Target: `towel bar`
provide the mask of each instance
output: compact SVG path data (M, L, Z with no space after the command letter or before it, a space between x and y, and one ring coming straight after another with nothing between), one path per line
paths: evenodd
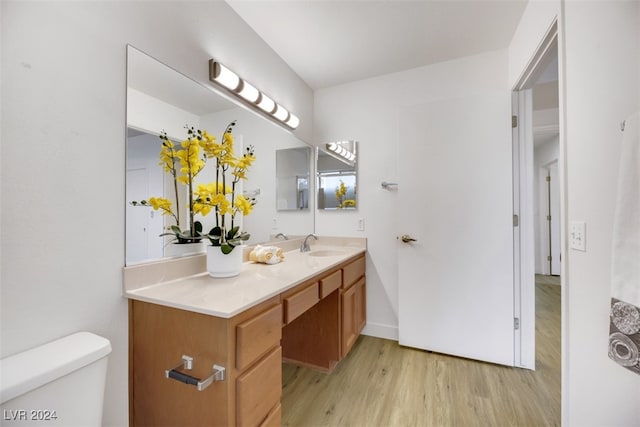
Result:
M180 371L177 369L190 370L193 368L193 357L184 355L182 357L182 362L174 367L165 371L166 378L176 380L184 383L188 385L195 385L198 391L202 391L211 385L215 381L225 381L225 368L221 366L214 364L212 374L203 379L199 379L188 374Z
M381 183L381 187L385 189L387 189L392 186L398 186L398 183L388 182L384 181Z

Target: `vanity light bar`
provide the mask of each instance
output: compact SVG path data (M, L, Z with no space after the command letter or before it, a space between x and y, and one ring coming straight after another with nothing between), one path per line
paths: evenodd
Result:
M268 96L260 91L254 86L240 77L221 63L211 59L209 62L209 72L211 81L220 85L235 95L241 98L253 106L257 107L266 113L293 129L297 128L299 124L299 118L276 102Z
M346 148L339 142L331 142L326 144L327 149L346 159L351 162L354 162L356 157L355 153L351 152ZM344 143L348 143L350 141L344 141Z
M214 80L217 83L232 91L235 91L239 88L241 80L235 73L226 67L222 64L217 62L210 62L210 78Z

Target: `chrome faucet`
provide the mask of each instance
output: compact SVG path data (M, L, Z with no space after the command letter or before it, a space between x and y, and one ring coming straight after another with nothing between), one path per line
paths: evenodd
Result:
M275 237L276 239L280 237L284 238L284 240L288 240L288 237L283 233L278 233Z
M305 253L303 252L308 252L311 250L309 244L308 240L311 236L312 237L316 240L318 240L318 237L314 234L310 234L306 236L302 242L300 249L300 252Z

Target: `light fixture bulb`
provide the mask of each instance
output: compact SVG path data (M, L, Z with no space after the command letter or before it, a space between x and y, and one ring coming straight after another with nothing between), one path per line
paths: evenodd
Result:
M293 114L291 113L290 112L289 119L284 123L286 124L292 128L294 129L298 127L299 123L299 118Z
M213 68L211 77L216 83L220 84L228 89L232 90L236 90L240 84L241 81L239 77L232 71L219 62L213 62Z
M327 147L328 149L335 152L336 150L337 144L333 142L329 143L328 142Z
M275 102L273 100L263 93L261 93L261 96L258 102L257 106L267 113L272 113L274 110L276 106Z
M242 80L242 84L240 86L240 90L238 93L241 97L250 102L254 103L259 99L260 93L255 87L246 81Z
M299 125L299 118L277 103L254 86L241 78L227 67L211 58L209 61L209 79L231 91L234 95L238 96L253 106L257 107L291 128L294 129Z
M278 104L276 104L276 108L275 112L272 113L277 119L284 122L288 119L289 115L289 113L285 108Z

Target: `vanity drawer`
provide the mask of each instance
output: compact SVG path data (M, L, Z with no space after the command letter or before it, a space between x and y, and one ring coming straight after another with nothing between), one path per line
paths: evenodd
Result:
M238 378L236 384L237 401L236 424L239 426L256 426L268 417L273 409L280 403L282 386L282 354L281 347L277 347L256 365Z
M280 427L281 425L282 412L281 404L278 404L271 412L264 421L260 425L260 427Z
M362 256L347 265L343 268L343 288L347 289L361 277L365 275L365 256Z
M320 280L320 299L324 298L334 291L338 289L342 284L342 271L338 270Z
M319 295L319 283L317 282L290 296L284 298L284 323L288 324L313 306L320 300Z
M282 305L278 305L240 324L236 328L236 368L241 370L248 366L256 359L275 346L279 345L282 334Z

